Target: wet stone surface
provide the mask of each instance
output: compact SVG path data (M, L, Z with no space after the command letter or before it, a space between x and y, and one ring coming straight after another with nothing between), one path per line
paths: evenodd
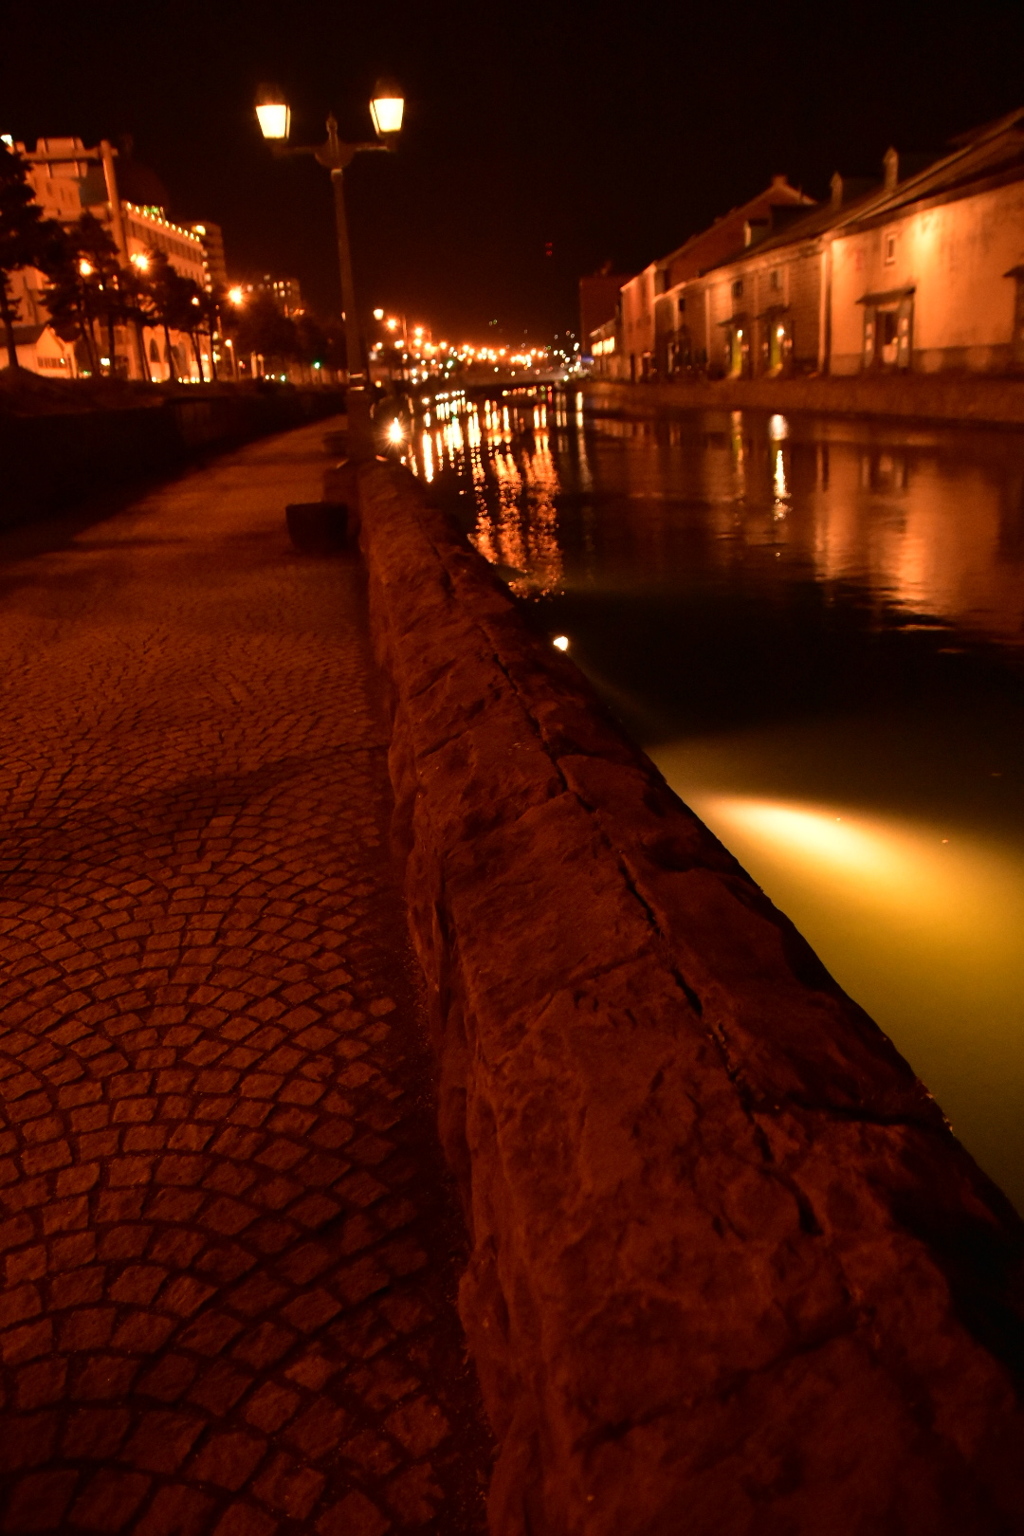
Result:
M317 497L324 463L320 424L250 448L143 496L110 519L2 536L0 634L5 682L0 908L3 931L0 1142L1 1531L240 1536L383 1536L386 1531L479 1532L490 1451L453 1303L466 1245L435 1139L428 1063L401 907L387 852L386 744L368 657L360 571L354 562L305 560L287 550L283 504Z

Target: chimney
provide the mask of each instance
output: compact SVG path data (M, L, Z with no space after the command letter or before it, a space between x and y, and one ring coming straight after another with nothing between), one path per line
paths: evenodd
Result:
M834 210L842 206L843 198L843 178L840 172L835 171L830 181L831 197L831 205Z
M883 157L884 177L884 187L886 191L891 191L896 187L899 177L899 155L896 149L890 146Z

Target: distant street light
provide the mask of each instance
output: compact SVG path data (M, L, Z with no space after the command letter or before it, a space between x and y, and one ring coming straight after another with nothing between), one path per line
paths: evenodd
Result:
M334 193L340 275L348 362L347 402L350 457L371 458L375 448L369 409L368 368L355 292L342 176L358 152L393 149L402 124L405 103L401 91L391 81L378 81L369 106L378 142L350 144L339 139L334 114L327 116L327 139L321 146L284 146L290 130L290 110L280 89L272 86L261 86L255 109L263 136L274 143L277 154L310 154L330 172Z

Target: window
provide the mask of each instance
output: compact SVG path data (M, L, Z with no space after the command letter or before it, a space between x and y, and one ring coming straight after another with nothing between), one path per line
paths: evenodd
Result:
M744 291L744 284L743 279L737 279L732 284L732 294L733 298L742 298Z
M895 233L887 233L884 238L884 260L886 264L894 263L896 257L896 237Z
M686 301L685 297L678 297L678 312L680 315L685 313L686 309Z
M772 269L770 276L770 289L774 292L780 292L782 288L782 274L780 269Z

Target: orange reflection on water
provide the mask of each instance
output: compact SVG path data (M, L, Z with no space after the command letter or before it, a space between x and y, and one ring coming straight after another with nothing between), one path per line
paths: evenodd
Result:
M479 415L469 418L477 424L468 431L477 516L472 538L475 547L493 563L508 567L509 587L518 595L545 595L560 590L565 569L558 537L557 493L560 482L545 431L532 429L531 424L542 424L547 412L536 406L525 421L517 411L515 418L507 405L499 408L486 401ZM474 463L472 443L476 432L482 443Z
M829 580L853 577L887 593L891 601L915 614L925 614L1020 644L1024 628L1024 583L1020 581L1018 561L1005 557L1006 528L1020 521L1020 505L1006 504L1021 488L1001 481L976 462L950 463L897 447L830 453L828 487L815 496L814 555L818 572Z
M546 432L535 433L533 451L525 453L522 472L528 495L527 500L532 513L529 529L530 574L535 592L545 596L561 590L564 577L564 562L558 538L558 516L555 498L559 488L559 479Z

